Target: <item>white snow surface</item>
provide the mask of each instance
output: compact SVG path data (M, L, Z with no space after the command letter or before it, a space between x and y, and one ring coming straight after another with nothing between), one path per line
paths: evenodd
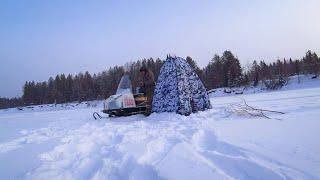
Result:
M57 105L45 105L26 108L22 110L14 109L0 110L0 179L184 179L320 179L320 122L320 84L318 80L311 85L307 83L307 87L301 88L289 88L279 91L266 92L253 94L233 95L211 98L213 109L186 116L170 113L153 114L148 117L138 115L129 117L107 118L97 121L92 118L92 112L102 110L102 102L90 102L79 104ZM259 117L252 117L248 114L234 113L231 106L236 103L242 103L244 98L249 105L259 108L285 112L287 114L266 113L271 119Z

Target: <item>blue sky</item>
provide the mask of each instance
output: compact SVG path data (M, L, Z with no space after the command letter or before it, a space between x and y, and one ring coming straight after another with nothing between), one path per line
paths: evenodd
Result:
M270 61L279 58L299 58L309 49L320 53L320 0L271 0L267 1L249 0L238 1L234 0L217 1L213 0L203 1L180 0L174 1L167 0L157 1L79 1L57 0L4 1L0 0L0 96L12 97L21 95L23 82L32 80L43 81L59 73L72 74L87 70L92 73L99 72L112 65L121 65L126 62L142 58L155 57L164 58L168 52L183 57L188 55L194 58L200 66L204 66L216 53L220 54L225 50L230 50L238 56L242 64L246 65L255 59Z

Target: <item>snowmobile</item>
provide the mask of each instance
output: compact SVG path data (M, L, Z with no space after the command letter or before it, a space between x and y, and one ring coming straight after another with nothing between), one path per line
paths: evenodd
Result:
M139 114L149 115L151 111L151 107L150 107L148 98L147 97L143 91L142 92L140 87L136 88L136 92L134 94L132 90L132 85L129 74L125 74L121 79L117 89L116 94L111 96L104 101L104 107L102 111L104 113L109 115L109 117L113 117L128 116L132 115ZM94 112L93 115L94 118L97 119L97 117L102 118L103 117L96 112Z

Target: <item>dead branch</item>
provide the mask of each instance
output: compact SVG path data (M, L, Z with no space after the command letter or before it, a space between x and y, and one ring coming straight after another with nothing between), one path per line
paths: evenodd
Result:
M249 106L245 100L246 99L239 98L242 99L245 105L254 110L263 111L267 112L271 112L280 114L284 114L286 113L278 111L270 110L262 109L251 107L253 106Z
M247 114L254 117L261 117L269 119L273 119L268 116L264 113L267 112L282 114L286 114L283 112L271 110L261 109L253 107L247 104L247 103L244 99L240 98L243 102L243 104L238 103L231 105L234 107L230 110L234 113L241 114ZM279 120L281 120L282 119L272 118L274 119Z

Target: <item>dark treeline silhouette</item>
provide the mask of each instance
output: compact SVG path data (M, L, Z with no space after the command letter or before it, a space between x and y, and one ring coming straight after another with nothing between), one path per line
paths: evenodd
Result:
M232 87L241 85L243 82L243 78L242 69L238 58L233 55L231 51L225 51L222 56L220 56L216 54L209 63L203 70L202 74L199 76L201 76L203 81L208 89L223 87Z
M25 105L37 104L41 104L62 103L76 101L85 101L89 100L102 99L106 98L115 93L118 84L122 76L125 72L129 73L133 83L133 87L137 86L139 71L142 66L146 66L150 68L154 73L157 78L158 75L163 62L162 60L149 58L149 59L138 60L138 61L125 64L124 66L116 66L97 74L92 75L88 72L78 74L74 76L70 74L68 75L62 74L58 75L54 78L50 77L48 81L44 82L26 82L23 87L23 93L22 100Z
M16 107L24 105L24 104L21 98L1 98L0 96L0 109L4 109Z
M15 107L24 105L62 103L76 101L83 101L99 99L104 99L115 93L118 84L122 75L126 72L130 74L134 88L137 87L139 70L143 66L148 66L154 73L157 79L164 60L148 58L125 64L124 66L118 66L112 67L100 73L91 75L89 72L81 73L74 75L70 75L61 74L44 82L38 82L30 81L25 83L23 87L23 96L20 98L0 98L0 108L4 108ZM222 56L215 55L204 68L198 67L197 62L188 56L186 59L205 84L206 88L209 89L224 87L235 87L251 85L256 86L261 82L271 89L275 89L276 85L284 79L292 75L307 74L313 74L316 78L320 72L320 59L315 52L308 50L303 58L299 59L279 59L271 63L266 63L263 61L254 61L245 71L241 65L238 58L230 51L223 52Z

